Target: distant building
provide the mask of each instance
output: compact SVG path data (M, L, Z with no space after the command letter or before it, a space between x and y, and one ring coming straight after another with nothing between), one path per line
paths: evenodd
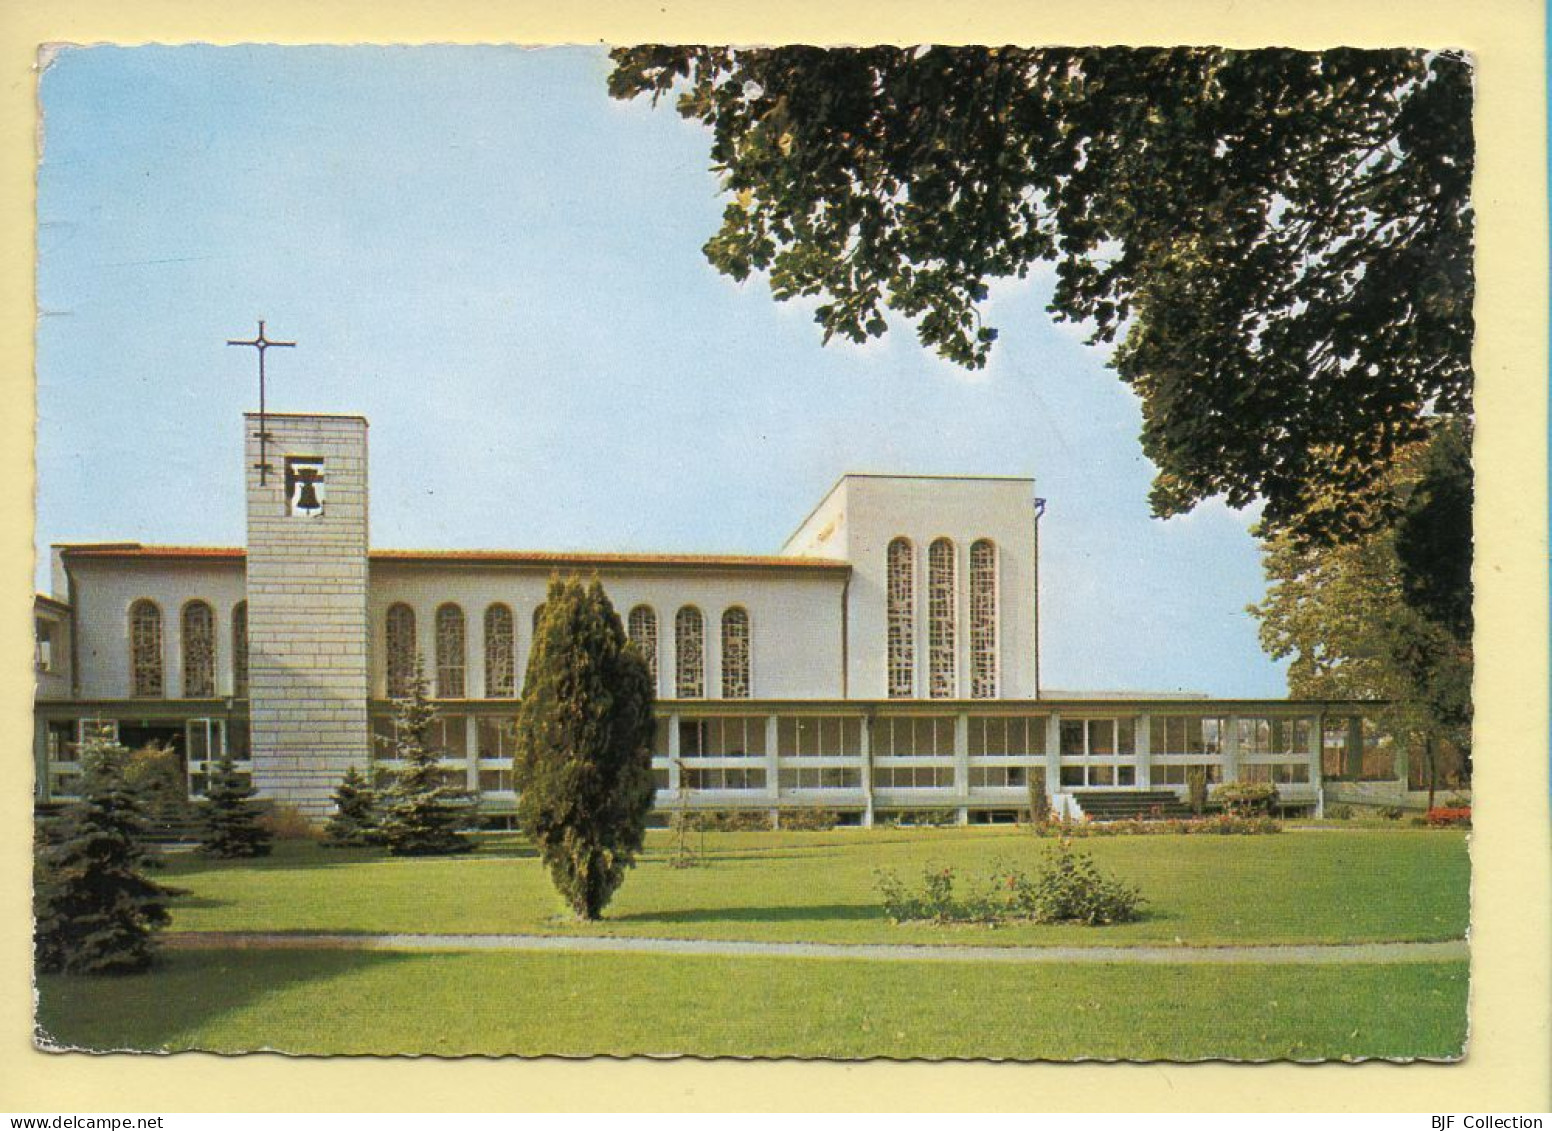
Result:
M866 824L883 814L995 819L1028 807L1032 788L1070 811L1185 794L1188 768L1201 765L1211 781L1275 781L1286 804L1316 804L1323 752L1349 765L1363 756L1363 723L1354 705L1184 696L1042 694L1039 683L1038 502L1029 478L844 475L774 556L370 549L366 419L354 416L269 414L268 470L261 476L257 416L246 417L247 548L97 543L54 547L52 595L37 597L37 789L40 802L71 795L77 744L99 732L132 747L158 741L178 749L197 794L214 755L230 749L264 794L320 817L346 768L383 760L392 704L421 656L437 702L448 768L481 794L484 813L512 811L510 730L536 618L552 573L597 574L653 672L660 718L654 755L660 808L755 809L825 808Z

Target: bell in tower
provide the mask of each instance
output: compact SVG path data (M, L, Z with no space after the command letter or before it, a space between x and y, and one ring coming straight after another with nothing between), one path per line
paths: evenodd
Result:
M287 510L289 514L302 517L316 517L322 515L324 507L324 488L323 459L314 457L287 457L285 467L285 483L287 495Z

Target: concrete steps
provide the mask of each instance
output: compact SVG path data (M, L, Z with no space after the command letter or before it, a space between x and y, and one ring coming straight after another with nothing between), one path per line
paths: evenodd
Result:
M1093 821L1148 819L1183 818L1192 815L1190 807L1179 799L1172 790L1073 790L1083 811Z

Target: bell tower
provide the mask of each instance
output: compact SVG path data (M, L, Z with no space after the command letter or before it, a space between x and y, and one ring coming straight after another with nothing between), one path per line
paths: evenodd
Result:
M349 766L365 766L370 752L367 593L368 568L367 421L361 416L251 413L244 415L247 530L246 581L248 607L250 726L255 785L264 796L296 805L314 819L328 812L332 791Z

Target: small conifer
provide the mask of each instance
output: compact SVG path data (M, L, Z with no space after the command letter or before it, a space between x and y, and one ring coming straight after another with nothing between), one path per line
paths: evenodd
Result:
M43 830L37 852L34 890L35 954L39 973L116 974L147 970L154 958L154 933L170 921L164 902L176 892L149 879L144 873L160 863L147 841L149 829L142 801L124 779L128 751L118 744L100 740L87 743L78 755L83 765L82 796Z
M368 778L354 766L350 766L333 795L335 811L325 824L324 847L364 847L378 842L380 836L377 792Z
M231 753L227 751L217 760L210 774L206 794L199 807L202 830L198 852L220 858L249 858L267 856L271 850L272 834L260 821L261 811L253 800L257 791L237 773Z
M379 797L378 837L391 854L404 856L447 855L473 850L476 843L462 832L473 820L471 794L466 790L447 784L440 763L442 752L431 742L431 731L438 715L435 705L430 702L423 666L418 656L407 696L394 700L395 726L390 748L398 766L387 789Z

